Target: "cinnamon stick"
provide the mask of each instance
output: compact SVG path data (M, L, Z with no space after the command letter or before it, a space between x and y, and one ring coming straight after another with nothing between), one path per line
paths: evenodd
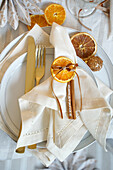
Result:
M76 119L76 111L75 108L76 110L75 105L75 93L74 84L74 80L71 80L70 82L71 96L71 105L72 111L73 119Z
M67 105L68 117L69 119L73 119L72 109L71 102L71 91L70 80L67 84Z
M75 108L76 110L75 105L75 95L74 84L74 80L71 80L71 81L67 83L67 103L68 117L70 119L76 119L76 111Z

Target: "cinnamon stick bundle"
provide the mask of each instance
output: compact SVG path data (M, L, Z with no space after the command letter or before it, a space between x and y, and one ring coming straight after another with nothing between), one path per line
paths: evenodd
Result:
M75 108L76 110L75 105L75 95L74 84L74 80L71 80L71 81L67 83L67 103L68 117L70 119L76 119L76 111Z

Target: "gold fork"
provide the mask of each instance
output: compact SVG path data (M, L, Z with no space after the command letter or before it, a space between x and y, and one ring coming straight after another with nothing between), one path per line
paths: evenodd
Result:
M37 86L44 75L45 73L45 62L46 48L41 45L37 46L36 45L36 50L38 48L37 63L36 72L35 76L36 80L36 84Z
M46 48L41 45L37 45L36 48L36 59L37 63L35 75L36 83L37 86L44 75L45 73L45 62ZM36 144L28 146L29 149L35 149L36 148ZM38 54L37 52L38 50Z

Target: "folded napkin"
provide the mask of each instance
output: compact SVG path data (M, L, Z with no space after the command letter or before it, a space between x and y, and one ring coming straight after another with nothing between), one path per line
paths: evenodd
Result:
M26 51L27 53L27 43L28 45L27 40L28 36L32 36L34 38L35 42L35 44L39 44L43 45L42 44L46 47L49 48L54 47L50 44L49 39L49 35L40 28L42 27L40 27L36 24L31 31L28 32L22 40L15 48L9 57L4 61L6 62L0 63L0 83L5 72L12 62L16 59L21 55L25 53Z
M25 24L28 25L30 25L31 22L30 18L29 13L31 14L35 14L35 15L40 13L44 13L43 12L38 6L37 4L38 2L39 4L40 0L35 1L37 0L32 1L28 0L27 1L23 0L18 0L20 1L16 0L14 1L12 0L2 0L0 6L0 11L1 9L0 16L0 27L4 27L7 23L8 21L9 23L12 27L12 28L16 30L17 29L19 24L19 20Z
M34 38L35 42L35 44L42 44L48 48L51 48L52 46L49 41L49 35L45 32L36 24L33 28L33 29L28 32L27 33L20 43L17 45L13 51L5 61L6 62L0 63L0 84L2 80L2 76L3 77L5 72L12 62L19 57L24 53L27 52L27 43L28 45L27 40L28 36L32 36ZM16 140L16 138L9 130L4 123L3 119L2 121L1 112L0 114L0 129L1 129L7 133L12 139Z
M91 170L96 169L96 160L93 158L86 157L86 151L84 150L77 152L70 155L62 162L58 161L60 160L56 160L48 167L50 168L46 168L42 170L81 170L83 169L87 170ZM43 169L39 169L41 170Z
M30 25L31 23L30 14L36 15L39 14L44 14L44 11L40 8L40 4L42 7L42 3L46 2L47 4L47 0L18 0L12 1L14 0L1 0L0 5L0 27L4 27L7 23L8 22L15 31L18 28L19 22L20 21L27 25ZM61 5L62 1L63 0L49 0L48 3L60 3Z
M77 81L77 76L74 77L76 98L76 109L78 112L76 120L72 120L68 119L67 115L66 102L66 83L60 83L54 80L53 83L53 87L56 94L60 101L63 112L63 119L61 119L58 106L56 101L52 93L51 85L51 81L52 77L50 77L45 81L41 84L37 86L30 91L19 99L19 104L21 112L22 122L22 131L17 143L17 148L30 145L41 142L46 141L46 148L42 148L30 151L34 154L47 166L51 164L56 157L61 161L62 161L74 150L88 130L93 136L104 148L106 151L106 136L109 125L111 120L112 110L105 98L109 92L110 95L111 91L105 85L104 92L99 90L94 81L83 69L78 67L76 70L80 78L80 82L81 86L83 103L82 108L83 108L81 112L79 112L80 106L80 100L79 87ZM77 62L77 57L75 51L71 42L68 34L65 28L54 23L53 23L51 32L50 36L50 40L51 44L55 47L55 58L62 55L68 57L73 60Z

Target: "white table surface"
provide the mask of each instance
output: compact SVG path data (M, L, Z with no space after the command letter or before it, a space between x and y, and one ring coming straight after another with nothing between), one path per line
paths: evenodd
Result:
M83 22L92 29L92 32L89 31L80 25L77 19L69 13L70 12L66 9L65 2L64 0L62 3L62 4L65 8L67 13L67 17L65 22L64 25L65 26L84 32L88 32L92 35L93 35L97 42L102 46L109 57L113 64L113 40L109 39L109 18L100 11L98 10L92 15L90 17L83 19ZM16 143L5 133L1 130L0 131L0 160L4 160L16 158L20 158L25 156L26 155L31 156L28 154L20 154L14 153L14 150L16 146ZM9 43L18 36L26 31L27 31L27 26L20 22L18 29L16 31L11 28L9 24L7 24L4 28L0 28L0 54L2 51L8 44ZM2 124L0 124L0 127L2 127Z

